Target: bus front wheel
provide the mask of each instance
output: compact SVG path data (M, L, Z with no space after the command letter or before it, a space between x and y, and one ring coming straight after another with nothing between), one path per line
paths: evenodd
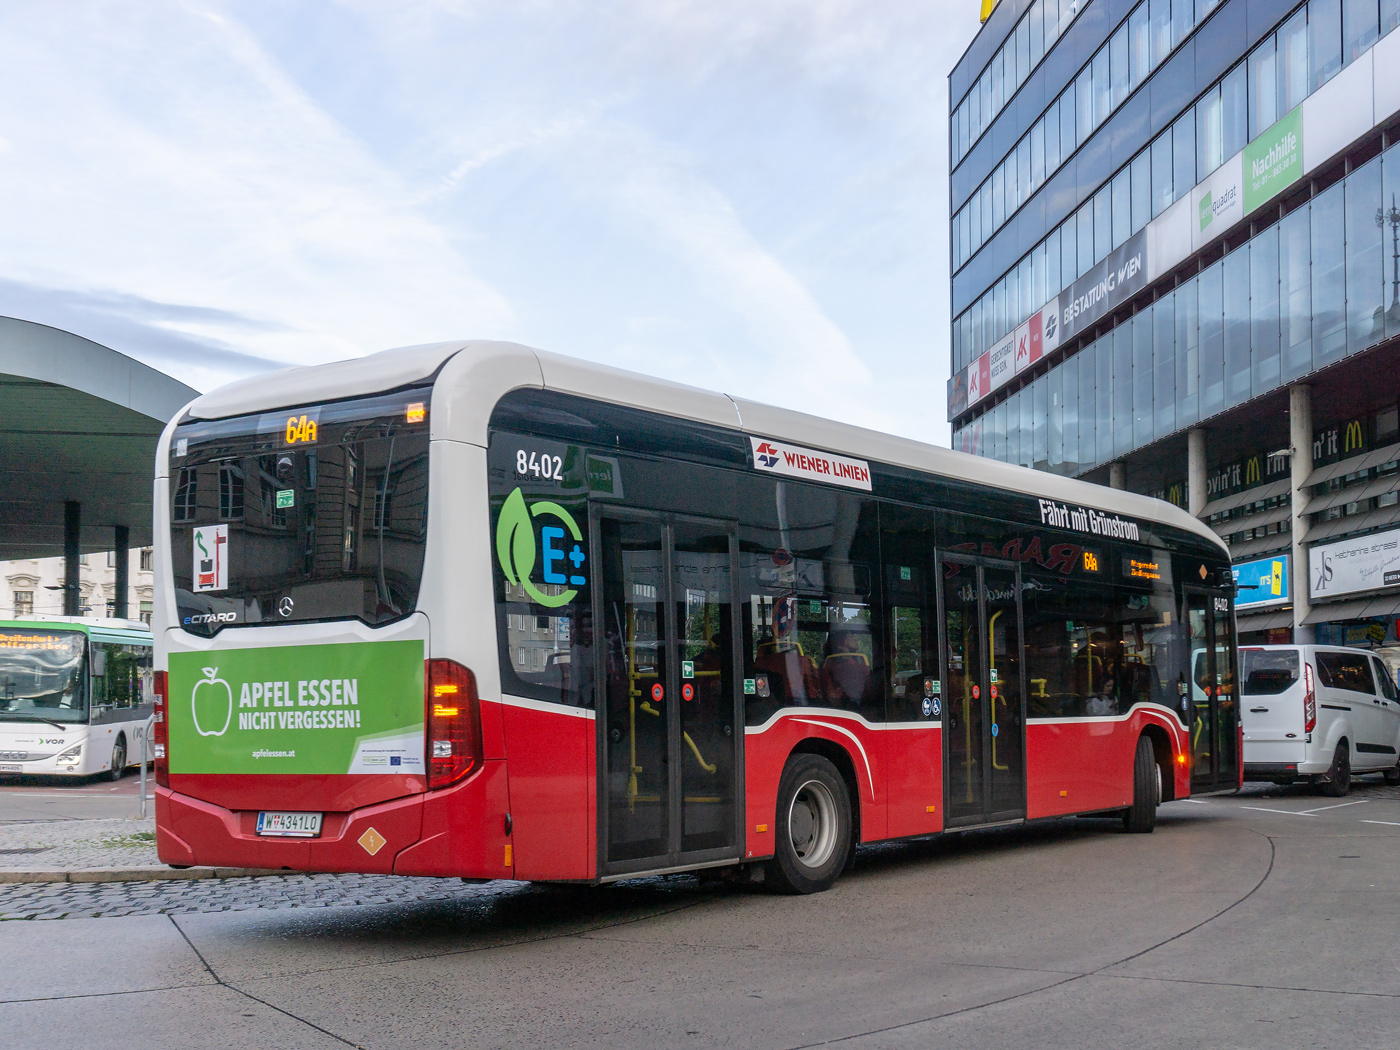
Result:
M1151 833L1155 827L1157 805L1160 799L1160 774L1151 740L1145 734L1139 738L1135 755L1133 805L1123 814L1123 830L1133 833Z
M779 785L774 860L770 862L766 881L781 892L806 894L824 891L834 884L844 868L850 852L853 827L850 796L844 779L829 760L817 754L797 754L786 765Z
M119 735L113 750L110 769L107 775L109 780L116 782L122 778L126 764L127 750L124 735Z

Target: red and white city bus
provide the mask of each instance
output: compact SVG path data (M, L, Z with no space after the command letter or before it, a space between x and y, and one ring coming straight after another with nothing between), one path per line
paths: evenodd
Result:
M156 478L158 850L165 863L591 882L703 868L739 869L789 891L824 890L850 862L857 844L1074 814L1120 815L1129 830L1151 831L1158 802L1239 784L1231 567L1224 546L1201 522L1163 502L501 342L465 342L410 348L238 382L194 400L163 432Z

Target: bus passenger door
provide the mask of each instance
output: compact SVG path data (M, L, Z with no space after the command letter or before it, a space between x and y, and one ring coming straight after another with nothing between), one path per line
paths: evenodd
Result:
M1017 820L1025 815L1024 770L1025 721L1019 571L1014 564L943 555L940 559L940 603L944 637L942 669L946 826L951 828Z
M739 844L742 723L735 674L737 642L733 587L737 543L731 526L660 515L629 514L610 508L596 520L603 580L594 621L603 624L607 658L598 671L603 701L599 722L599 874L604 875L653 870L738 856Z
M1192 757L1192 791L1201 792L1237 787L1239 754L1238 731L1239 718L1234 676L1235 660L1232 610L1229 598L1216 593L1188 589L1186 595L1187 621L1190 633L1190 734Z

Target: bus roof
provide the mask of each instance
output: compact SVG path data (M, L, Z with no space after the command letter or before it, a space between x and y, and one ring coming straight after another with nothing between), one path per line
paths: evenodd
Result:
M0 620L0 629L32 629L37 628L74 630L88 635L90 639L137 644L152 644L153 637L148 625L138 620L110 618L88 618L42 614Z
M234 382L192 401L186 417L213 419L371 394L437 378L434 395L449 394L466 402L462 411L432 412L432 435L486 446L488 421L497 400L512 389L535 387L631 406L746 433L1039 497L1160 522L1208 539L1228 557L1228 548L1213 530L1182 509L1158 499L1006 463L794 411L505 342L457 341L387 350L360 359L289 369ZM167 427L157 455L157 476L168 477L169 440L178 418Z

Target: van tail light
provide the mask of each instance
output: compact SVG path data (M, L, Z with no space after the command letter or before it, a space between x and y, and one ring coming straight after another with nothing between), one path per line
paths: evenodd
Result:
M1310 664L1304 663L1305 690L1304 705L1305 733L1311 733L1316 727L1316 701L1313 670Z
M472 671L453 661L440 659L427 660L425 683L428 783L430 789L444 787L463 779L482 763L482 736L476 680Z
M153 755L156 784L163 787L169 787L168 730L167 712L168 684L168 673L164 671L156 671L154 675L154 692L152 734Z

